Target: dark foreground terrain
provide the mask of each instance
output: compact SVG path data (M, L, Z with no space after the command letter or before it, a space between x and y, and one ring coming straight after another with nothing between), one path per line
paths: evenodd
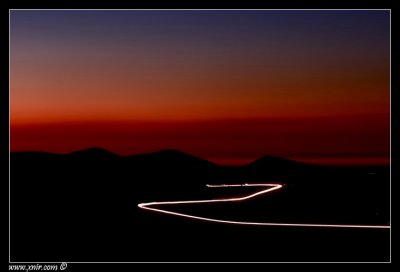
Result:
M175 207L171 210L219 219L242 221L331 224L389 225L390 187L389 167L324 167L305 164L279 158L265 157L243 167L223 167L178 151L166 150L150 154L122 157L101 149L94 148L65 155L32 152L12 153L10 165L11 207L10 223L11 261L41 262L104 261L134 262L139 261L390 261L390 229L313 228L307 227L247 226L214 223L167 215L138 208L140 202L222 198L228 196L239 196L253 192L259 188L206 188L206 184L257 183L277 182L285 184L285 188L242 203L232 203Z

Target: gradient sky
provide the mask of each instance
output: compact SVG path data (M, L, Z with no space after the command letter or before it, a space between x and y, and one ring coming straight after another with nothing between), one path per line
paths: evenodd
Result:
M121 154L134 154L168 148L178 149L221 163L236 164L245 163L263 155L275 155L322 163L354 164L363 163L389 163L390 69L390 11L33 11L13 10L10 15L11 45L10 131L12 151L34 150L64 153L93 146L100 146Z

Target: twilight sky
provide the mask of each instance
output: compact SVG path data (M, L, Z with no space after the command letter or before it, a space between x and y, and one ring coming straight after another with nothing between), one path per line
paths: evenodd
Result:
M31 11L13 10L10 15L11 45L10 129L12 151L33 150L64 153L93 146L100 146L121 154L134 154L168 148L179 149L220 163L231 164L243 164L264 155L275 155L320 163L343 164L389 163L390 43L390 11Z

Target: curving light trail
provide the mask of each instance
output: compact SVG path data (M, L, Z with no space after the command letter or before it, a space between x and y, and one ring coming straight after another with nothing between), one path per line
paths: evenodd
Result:
M178 201L154 202L142 203L138 204L138 207L143 209L177 216L200 220L212 222L232 224L245 225L270 226L278 226L301 227L320 227L343 228L359 228L382 229L390 229L390 226L384 225L349 225L327 224L311 224L289 223L271 223L257 222L239 221L223 220L191 215L187 214L169 211L158 208L154 208L154 206L182 205L187 204L213 203L220 202L234 202L246 200L264 194L277 190L284 186L280 184L249 184L232 184L210 185L205 185L208 187L269 187L268 189L264 189L248 195L241 197L228 198L222 199L200 200Z

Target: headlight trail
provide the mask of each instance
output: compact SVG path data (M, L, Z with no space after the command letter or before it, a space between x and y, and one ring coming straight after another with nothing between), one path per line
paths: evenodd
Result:
M299 227L314 227L337 228L356 228L379 229L390 229L390 225L356 225L322 224L311 224L289 223L279 223L259 222L239 221L223 220L204 217L196 216L188 214L169 211L153 207L157 206L180 205L191 204L212 203L223 202L235 202L247 200L263 194L265 194L283 188L282 184L273 183L259 184L231 184L211 185L207 184L206 186L210 188L221 187L270 187L242 197L237 197L221 199L201 200L175 201L139 203L138 207L143 209L166 214L189 218L199 220L220 223L243 225L272 226Z

